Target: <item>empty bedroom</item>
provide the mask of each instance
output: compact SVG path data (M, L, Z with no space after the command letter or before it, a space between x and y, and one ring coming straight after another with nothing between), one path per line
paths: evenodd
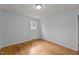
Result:
M78 50L79 52L79 41L78 36L79 30L78 31L79 26L78 28L79 16L79 4L0 4L0 55L77 55L79 54Z

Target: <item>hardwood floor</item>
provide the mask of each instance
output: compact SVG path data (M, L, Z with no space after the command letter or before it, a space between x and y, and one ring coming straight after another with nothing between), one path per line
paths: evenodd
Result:
M0 52L1 55L76 55L79 54L75 51L68 48L66 48L62 46L58 45L54 43L52 43L48 41L41 39L36 39L26 42L18 44L13 45L6 47L2 48Z

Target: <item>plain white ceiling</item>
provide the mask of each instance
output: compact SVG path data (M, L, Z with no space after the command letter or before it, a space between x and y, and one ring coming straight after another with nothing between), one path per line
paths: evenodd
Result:
M8 4L6 5L5 3L4 5L0 5L0 9L4 9L15 12L25 15L36 18L40 19L50 15L54 15L66 12L70 11L79 10L79 5L77 4L43 4L43 8L39 10L38 10L34 8L34 4Z

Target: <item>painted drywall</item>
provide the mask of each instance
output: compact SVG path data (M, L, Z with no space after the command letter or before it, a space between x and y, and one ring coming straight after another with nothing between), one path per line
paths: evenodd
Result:
M77 16L78 12L74 11L76 12L68 12L53 16L49 16L45 18L44 18L41 20L42 24L41 22L42 26L42 38L46 39L50 41L58 44L66 47L69 48L76 50L78 50L78 41L77 36L78 38L77 34L78 36L77 32L78 34L77 29L78 24L77 21L78 21Z
M0 11L2 12L1 16L2 14L2 42L1 40L2 44L2 48L3 47L15 44L27 41L27 40L36 39L34 38L39 38L39 27L40 29L39 24L40 23L38 19L32 18L27 16L21 15L17 13L9 11L4 10ZM33 20L37 21L37 26L38 24L37 29L36 31L31 31L30 28L30 21Z
M79 49L79 14L78 16L78 51Z
M1 47L1 10L0 12L0 49Z
M21 15L17 13L3 10L1 12L2 19L1 20L2 25L1 23L2 29L2 37L1 41L2 45L1 46L3 47L14 44L27 41L28 40L35 38L39 38L40 36L45 39L50 40L48 41L54 42L63 46L76 50L78 50L78 45L77 32L78 34L77 29L77 24L78 26L77 20L78 22L77 16L78 12L68 12L61 14L53 16L51 16L41 19L41 23L40 25L40 20L37 20L37 19L22 15ZM30 30L30 26L29 24L31 20L36 20L38 23L38 30L36 31L32 31Z

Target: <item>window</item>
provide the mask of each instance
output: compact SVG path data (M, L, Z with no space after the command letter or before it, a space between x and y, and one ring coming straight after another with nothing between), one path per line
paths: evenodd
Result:
M37 30L37 22L34 20L33 19L30 23L30 29L33 30Z

